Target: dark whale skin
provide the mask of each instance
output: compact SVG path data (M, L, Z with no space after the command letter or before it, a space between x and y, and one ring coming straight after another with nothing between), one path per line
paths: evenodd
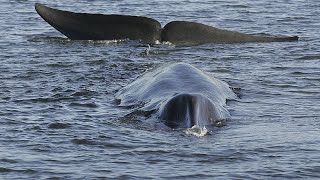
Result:
M140 16L116 15L91 14L85 13L77 13L55 9L36 3L35 8L38 14L48 23L63 34L72 40L117 40L121 39L140 40L145 43L150 44L155 44L159 42L169 42L175 45L186 46L208 43L235 43L270 42L276 42L297 41L299 36L287 37L257 36L238 32L225 30L194 22L180 21L174 21L170 22L162 29L160 23L156 20L151 18Z
M112 40L123 39L140 40L146 43L153 43L160 39L161 26L159 22L153 19L145 17L135 16L111 15L94 14L80 13L76 13L54 9L43 5L36 2L35 7L38 14L47 22L56 29L66 36L72 40Z

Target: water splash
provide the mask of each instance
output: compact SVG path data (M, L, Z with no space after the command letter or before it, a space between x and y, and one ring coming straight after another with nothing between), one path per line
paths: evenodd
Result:
M188 128L185 130L183 131L188 135L193 135L198 137L202 137L207 135L208 133L208 131L206 127L204 127L202 128L197 125L192 126L194 127Z

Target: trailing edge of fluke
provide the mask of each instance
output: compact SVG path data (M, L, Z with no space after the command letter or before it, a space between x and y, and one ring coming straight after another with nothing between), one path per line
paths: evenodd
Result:
M271 42L294 41L298 41L298 36L288 37L272 37L258 36L220 29L199 23L183 21L173 21L167 24L162 29L160 23L156 20L151 18L139 16L117 15L112 14L110 15L99 14L77 13L55 9L36 3L35 8L38 14L48 23L63 34L72 40L113 40L122 39L139 40L149 44L154 44L157 42L165 42L167 41L176 45L194 45L208 43L236 43L259 42Z

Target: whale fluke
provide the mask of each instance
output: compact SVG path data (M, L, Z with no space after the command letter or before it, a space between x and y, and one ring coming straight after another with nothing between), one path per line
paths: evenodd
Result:
M170 42L174 44L185 45L199 44L208 43L236 43L259 42L272 42L293 41L297 41L299 36L287 37L277 37L259 36L251 35L233 31L224 30L199 23L194 22L180 21L173 21L164 26L161 36L162 41L166 41Z
M47 22L56 29L66 36L72 40L109 40L122 39L141 40L146 43L151 43L152 45L155 41L160 39L161 26L159 22L153 19L145 17L135 16L113 15L92 14L82 13L75 13L51 8L38 3L36 3L35 8L38 14Z
M236 43L259 42L270 42L293 41L298 41L298 36L288 37L268 37L251 35L233 31L224 30L199 23L183 21L173 21L161 28L161 24L156 20L151 18L140 16L94 14L82 13L77 13L54 9L38 3L36 3L35 8L38 14L48 23L63 34L72 40L114 40L121 39L140 40L145 43L152 44L167 41L177 45L194 45L208 43Z

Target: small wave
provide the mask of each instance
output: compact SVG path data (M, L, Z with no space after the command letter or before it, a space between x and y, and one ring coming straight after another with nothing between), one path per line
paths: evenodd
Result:
M221 6L228 8L233 8L237 9L239 8L242 9L240 8L245 9L250 8L250 6L242 4L226 4Z
M16 160L4 158L2 159L0 159L0 162L9 163L18 163Z
M56 63L50 63L46 64L47 67L52 68L66 68L74 66L71 64L59 62L54 62Z
M70 42L71 40L65 37L52 37L41 35L37 35L32 37L27 41L34 42L44 42L42 41L52 42L63 43Z
M34 98L24 99L20 99L14 100L14 102L19 103L23 102L26 103L30 102L35 103L44 103L57 102L69 100L71 100L74 98L68 97L54 98L50 97L46 97L44 98Z
M198 137L202 137L208 135L206 134L210 134L209 133L206 127L204 127L202 128L196 125L195 125L191 128L189 128L184 131L185 133L189 135L193 135Z
M305 55L307 56L303 56L297 59L301 60L319 60L320 59L320 55Z
M69 124L57 122L53 123L52 123L48 125L48 128L53 129L64 129L69 127Z
M32 37L27 41L34 42L42 42L44 41L58 43L71 43L78 42L86 44L116 44L126 42L130 40L128 39L124 39L106 40L72 40L66 37L54 37L42 35L39 35Z
M6 168L0 167L0 172L3 173L10 172L14 171L14 170Z
M92 108L96 108L99 106L97 104L93 102L87 103L79 103L73 102L68 105L72 106L83 107Z
M15 172L20 172L28 174L33 174L37 173L37 171L30 169L18 169L20 170L6 168L2 167L0 167L0 173L4 173Z
M99 93L95 92L97 91L93 91L88 89L83 89L81 90L80 90L76 92L75 91L72 95L71 93L71 96L76 97L86 97L93 96Z
M113 40L85 40L81 42L86 42L90 44L114 44L121 43L129 41L129 39L120 39L116 40L117 39Z
M95 141L87 139L75 139L71 140L72 142L72 143L80 145L97 145L97 143Z

